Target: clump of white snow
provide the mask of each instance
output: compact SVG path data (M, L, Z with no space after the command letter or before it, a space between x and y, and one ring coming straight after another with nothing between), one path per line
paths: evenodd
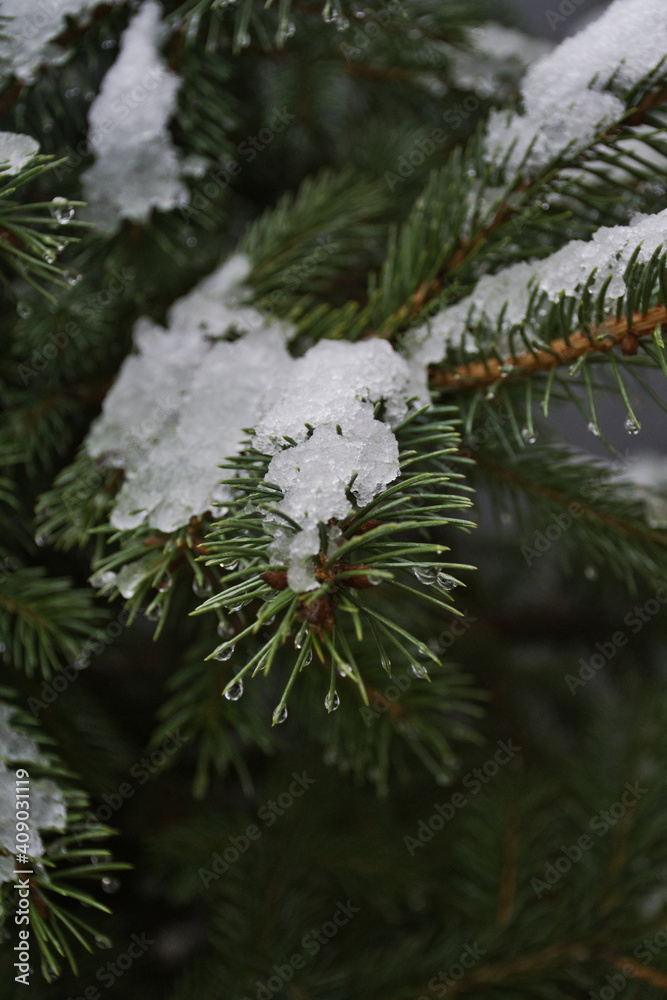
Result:
M343 520L354 508L347 495L348 486L359 507L367 504L399 475L398 444L391 427L407 413L408 366L386 341L370 340L361 342L321 341L294 364L288 383L256 426L254 446L272 456L266 479L282 488L284 499L275 506L299 525L301 530L292 536L279 530L269 558L288 562L288 582L294 590L308 590L316 586L311 558L320 551L319 525L332 519ZM383 400L386 423L374 418L375 404ZM297 444L288 444L285 434Z
M41 64L58 64L68 58L69 52L64 48L51 44L54 39L65 30L67 24L66 17L82 19L99 5L102 0L0 0L0 39L0 76L15 75L29 84ZM105 0L106 3L115 3L119 0Z
M391 429L407 412L408 365L386 341L372 340L359 343L324 341L314 346L301 359L293 360L286 346L292 328L271 321L241 301L242 282L250 265L244 256L235 256L169 309L167 330L142 319L135 328L136 353L127 358L85 443L89 454L123 469L126 475L110 519L115 528L129 530L144 524L168 534L231 498L231 490L218 484L228 477L218 466L237 452L248 428L255 428L254 447L272 457L266 479L280 487L285 497L275 506L298 526L298 532L284 532L285 522L275 514L266 515L275 538L270 557L288 563L290 584L300 591L315 586L311 560L320 550L319 524L344 519L353 508L348 489L358 505L365 505L399 475L398 444ZM143 566L131 564L118 573L118 586L129 598L143 574ZM383 421L374 416L377 403L383 403Z
M17 847L16 828L16 771L18 765L32 763L47 764L35 741L25 734L13 728L10 723L13 711L10 705L0 702L0 847L10 852L10 858L0 857L0 882L13 881L15 864L14 856ZM48 779L30 777L29 782L29 817L28 822L29 844L20 844L31 859L39 858L45 853L40 832L49 830L64 831L66 822L66 803L56 784Z
M489 341L501 352L507 352L509 347L506 335L512 327L521 324L526 315L531 297L535 291L546 294L550 300L557 301L561 295L574 295L581 291L594 270L596 272L590 286L595 295L607 279L612 277L604 297L610 312L626 289L624 275L630 259L639 245L638 263L647 263L659 246L667 244L667 209L655 215L638 215L628 226L600 227L589 241L571 241L547 258L530 263L521 262L490 276L483 276L471 294L454 305L446 308L424 324L408 333L404 341L404 351L411 365L414 389L425 399L425 369L428 364L439 362L445 357L448 347L462 345L464 353L478 354L478 345L467 328L482 325Z
M181 180L181 161L166 126L176 109L180 78L169 70L159 52L159 46L167 29L161 24L161 6L153 0L147 0L123 34L118 58L103 79L100 91L89 111L90 143L95 155L95 163L82 177L85 195L92 220L103 230L113 230L122 218L145 222L154 207L163 210L186 205L189 197L188 190Z
M572 154L589 146L599 131L623 117L626 110L626 96L635 85L664 62L667 51L667 4L662 0L616 0L603 14L574 37L566 39L551 53L541 58L529 68L522 86L524 113L510 116L502 112L491 114L487 129L487 156L499 164L508 153L508 168L513 171L522 168L529 173L544 167L567 149Z
M8 132L0 132L0 177L4 175L15 176L39 152L39 145L33 138L25 134Z
M621 481L632 486L641 497L644 503L647 523L653 529L667 529L667 458L662 454L650 452L646 452L632 458L630 463L621 476Z
M144 319L135 327L135 343L138 353L128 356L104 403L102 414L93 426L86 442L88 453L125 470L125 481L116 499L110 522L118 529L131 529L145 522L159 531L170 532L187 524L191 517L201 515L231 494L217 483L225 476L217 466L237 451L245 429L254 425L265 397L294 363L285 346L290 328L267 320L259 311L239 304L240 283L250 269L248 259L237 254L169 309L167 330ZM241 336L233 341L220 339L231 334Z

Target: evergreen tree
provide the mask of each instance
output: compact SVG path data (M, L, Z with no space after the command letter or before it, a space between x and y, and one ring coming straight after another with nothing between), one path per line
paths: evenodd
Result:
M667 8L662 0L616 0L599 19L557 47L524 37L493 4L433 0L175 0L0 0L0 58L1 536L0 849L3 996L153 998L176 1000L427 1000L456 994L482 1000L662 997L667 991L667 813L664 794L667 463L659 453L619 446L618 426L639 446L644 415L663 421L667 298ZM592 452L569 443L572 412Z

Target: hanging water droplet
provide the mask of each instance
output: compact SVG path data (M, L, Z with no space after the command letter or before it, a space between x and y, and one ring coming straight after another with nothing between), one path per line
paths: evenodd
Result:
M435 583L436 588L446 592L450 591L458 587L459 583L450 577L444 574L440 571L438 571Z
M535 444L537 439L536 433L527 427L524 427L521 432L521 436L525 444L530 445Z
M634 418L628 416L624 423L624 427L627 433L631 435L635 435L639 433L640 429L640 424L636 422Z
M94 940L98 948L102 949L106 949L111 948L111 941L107 938L102 937L97 935Z
M101 881L101 886L104 892L110 894L114 894L119 890L120 886L120 882L117 878L105 877Z
M47 544L47 537L42 534L36 534L34 537L35 544L39 547L45 547Z
M473 179L471 178L475 178L477 175L477 171L473 168L471 168L467 170L467 177Z
M80 283L83 277L81 274L74 274L71 272L67 271L63 274L67 283L70 287L74 287Z
M436 567L422 566L412 566L412 571L418 581L424 585L429 586L435 583L438 575L438 571Z
M214 653L213 658L219 661L225 662L229 660L232 656L234 652L234 646L230 646Z
M288 711L286 706L283 706L282 709L278 708L273 713L272 721L274 725L281 724L285 722L288 716Z
M238 701L243 694L244 688L243 679L238 680L238 681L225 691L225 698L230 701Z
M333 712L339 707L340 703L340 699L338 693L334 690L333 695L329 694L325 698L324 705L328 712Z
M228 604L227 607L230 613L236 613L244 607L245 601L241 601L240 603Z
M592 565L590 565L585 568L584 573L585 577L590 581L595 581L598 577L598 573L597 569Z
M309 649L306 653L303 661L304 665L304 666L308 666L312 661L313 655L312 649Z
M281 24L276 34L276 41L278 44L294 36L296 29L295 23L291 21L287 24Z
M342 677L353 677L353 673L349 664L345 663L340 663L337 669L338 675Z
M173 578L170 572L166 572L163 576L159 581L157 585L157 589L162 592L164 592L170 589L173 583Z
M380 585L384 582L382 577L372 573L367 574L368 581L371 586L376 586Z
M151 622L158 622L162 615L162 609L160 606L156 606L149 611L144 612L144 615L147 620Z
M61 225L65 225L69 223L74 216L74 208L69 204L67 199L59 196L52 199L50 208L50 212L53 218Z
M547 202L543 202L541 205L542 210L544 211L548 211L550 207L549 203Z
M246 33L240 41L240 47L245 48L249 47L251 43L251 37L249 33Z
M44 253L44 259L47 263L51 264L55 262L57 256L54 250L48 248Z
M485 394L485 398L487 401L491 401L495 400L496 392L495 388L488 388Z
M115 584L118 575L112 571L100 571L91 576L90 583L93 588L98 589L104 586Z
M600 436L600 431L596 424L591 421L588 423L587 428L588 431L595 436L598 437Z
M428 672L424 666L418 663L411 663L411 671L416 678L421 679L428 679Z
M234 561L226 564L220 563L221 567L227 571L233 572L238 569L239 565L238 561Z
M107 39L102 42L101 48L106 49L110 49L116 46L116 39Z
M212 583L208 580L199 581L195 578L193 581L192 588L194 594L199 598L209 597L212 592Z
M16 305L16 311L19 317L23 319L29 318L32 313L32 309L29 304L19 300Z
M220 621L217 626L217 634L222 638L227 638L233 634L233 627L228 622Z

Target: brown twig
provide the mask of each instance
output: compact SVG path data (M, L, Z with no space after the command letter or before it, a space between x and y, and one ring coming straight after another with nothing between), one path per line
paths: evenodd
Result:
M396 328L396 321L400 323L417 315L422 306L440 293L444 286L444 279L466 260L504 223L523 210L523 206L516 208L511 207L506 199L500 206L492 220L486 225L481 227L471 239L462 238L458 246L438 276L428 282L424 282L398 311L391 321L373 335L383 337L390 337ZM650 110L667 102L667 87L649 92L630 115L604 132L597 143L628 128L633 128L642 124L646 115ZM520 182L512 192L521 194L530 189L534 181L530 178Z
M657 988L667 992L667 975L649 966L642 965L633 958L625 955L619 955L610 961L612 965L621 969L624 971L631 970L631 975L639 979L645 980Z
M621 343L630 329L637 338L651 335L657 326L667 322L667 309L662 305L649 309L647 313L634 313L631 327L626 319L606 321L590 335L581 331L574 332L568 339L558 338L551 343L549 349L540 349L507 357L503 360L492 358L485 361L461 365L449 370L431 369L431 384L442 390L455 391L489 385L503 378L514 378L532 374L537 371L547 371L564 364L571 364L585 354L599 352L608 352Z

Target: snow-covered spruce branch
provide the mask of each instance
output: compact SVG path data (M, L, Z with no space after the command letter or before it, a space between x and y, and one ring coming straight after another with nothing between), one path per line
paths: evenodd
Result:
M483 361L460 364L449 370L434 370L429 381L440 390L455 391L491 385L502 379L527 376L537 372L545 372L562 365L572 365L583 356L598 352L605 353L620 345L624 356L632 356L637 353L639 338L655 335L657 329L667 324L667 308L663 306L654 306L645 313L634 313L631 324L627 319L614 320L609 319L589 332L576 331L566 339L560 337L550 342L548 349L535 348L515 355L506 355L501 359L490 357Z
M435 384L444 387L472 387L512 375L548 370L596 351L606 352L620 342L627 357L637 353L638 336L652 334L665 318L664 301L667 284L667 254L663 251L667 219L667 211L638 218L629 226L601 227L590 241L570 241L550 256L533 263L521 262L479 281L474 291L455 305L444 309L426 324L405 334L402 347L417 374L425 364L438 364L451 355L471 358L435 375ZM577 333L573 328L562 330L572 322L585 328ZM556 326L560 339L551 337ZM622 313L631 318L621 322Z
M229 614L240 614L241 627L216 650L224 657L275 613L281 618L268 643L257 649L242 671L266 670L286 641L299 640L295 666L277 711L282 716L286 696L311 650L330 666L354 663L344 628L337 628L337 612L358 628L362 613L389 630L404 656L421 644L372 611L362 592L374 581L405 589L401 575L412 566L446 589L451 579L437 546L394 539L407 530L463 522L442 513L443 502L462 508L467 498L440 495L456 474L454 412L417 413L413 400L429 403L428 366L445 364L436 377L470 362L507 369L506 358L532 357L532 372L554 357L554 323L566 346L578 326L590 352L599 345L594 329L620 313L650 315L667 283L662 249L665 212L636 218L629 226L602 227L590 240L572 240L538 263L522 262L478 280L472 293L399 339L398 351L382 335L354 343L326 338L295 359L287 348L299 335L296 326L271 319L250 305L244 287L252 262L242 254L232 258L169 309L166 329L142 319L135 328L136 353L127 358L84 448L105 478L105 500L94 513L87 498L62 514L69 487L63 476L42 508L45 525L83 541L82 525L98 524L116 549L98 556L94 581L107 594L122 594L135 610L148 597L148 612L167 614L173 569L188 563L201 596L215 589L204 608L221 611L221 628L230 628ZM573 42L540 60L525 79L523 115L492 119L473 155L487 165L466 184L477 187L477 202L493 178L505 182L490 225L495 231L515 210L508 196L540 192L545 179L580 166L635 108L652 109L663 86L660 41L667 33L667 17L652 0L617 2L594 28L605 36L604 65L589 65ZM395 240L373 301L379 332L396 310L393 276L407 273L407 285L423 290L423 274L437 274L440 262L458 265L483 252L490 230L483 226L461 243L443 243L421 208L413 218L409 253ZM158 53L160 11L149 1L126 30L117 64L109 71L91 113L93 119L129 82L120 71L132 53L142 52L168 84L150 133L163 152L177 82L167 72ZM153 203L131 186L108 214L112 229L123 218L145 218ZM655 32L638 34L631 58L625 57L629 26L640 10L655 13ZM114 168L114 143L109 135L96 149L98 158L87 178ZM178 164L171 157L165 208L178 202ZM465 155L453 162L447 185L469 172ZM226 455L236 477L221 484L219 465ZM259 602L259 613L247 623L242 608ZM90 193L97 210L106 212L94 182ZM427 197L443 202L441 187L434 181ZM229 691L244 678L237 671ZM574 83L566 71L576 62ZM577 358L586 353L576 341Z
M525 215L531 206L571 207L575 203L584 211L592 194L586 183L602 159L613 164L616 173L632 159L632 148L646 144L644 159L638 156L631 182L664 172L665 148L652 152L657 132L665 133L662 120L652 130L641 127L667 100L667 70L664 53L667 48L666 15L658 0L632 0L615 4L588 28L533 64L522 85L523 113L493 112L480 138L480 149L470 148L464 167L456 176L456 199L478 206L486 188L493 189L489 208L474 207L475 225L459 225L463 232L454 243L446 228L441 266L416 283L396 312L370 332L389 338L412 322L429 303L447 293L447 283L499 240L514 241L526 222ZM418 215L403 227L397 245L403 250L411 241L411 229L426 233L425 221ZM650 38L641 26L650 20L654 29ZM403 269L394 264L390 271L402 271L410 258L403 253ZM597 59L592 65L584 53L594 51ZM452 158L442 173L450 172L456 164ZM456 205L452 206L453 221L461 215ZM430 201L428 188L418 201ZM429 206L425 218L432 218L435 206Z

